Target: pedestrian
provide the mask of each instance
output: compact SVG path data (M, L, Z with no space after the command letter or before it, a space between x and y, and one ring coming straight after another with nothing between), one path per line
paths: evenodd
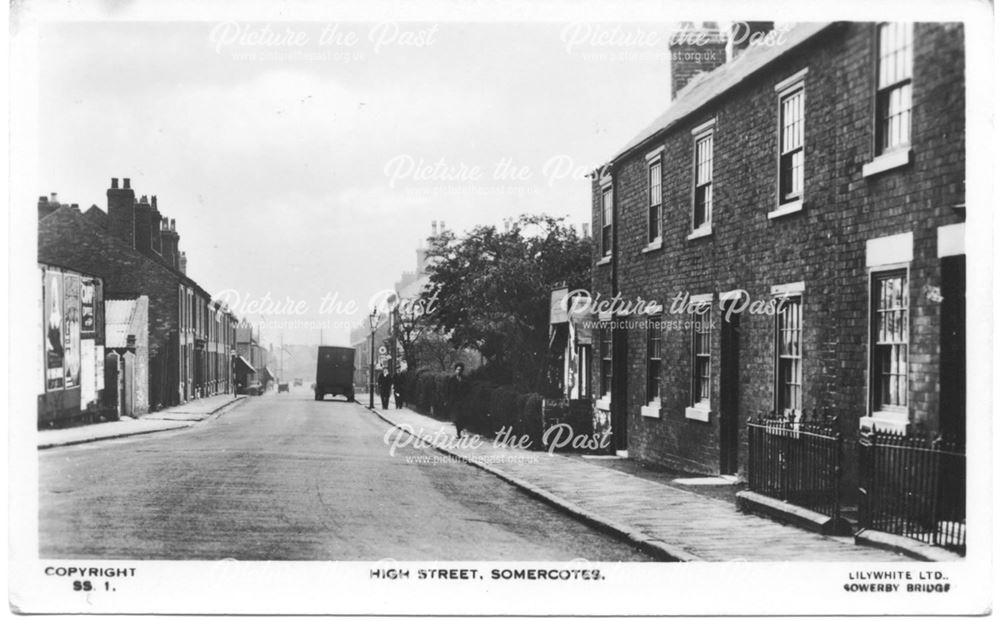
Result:
M406 371L401 371L394 376L393 384L395 404L396 410L404 408L406 381Z
M383 368L381 373L377 381L379 394L381 399L382 409L384 410L388 409L389 401L393 382L390 374L388 368Z
M463 429L463 416L461 410L461 402L465 395L467 386L467 381L464 375L464 364L458 362L454 367L454 374L448 379L446 401L450 417L456 428L456 437L461 438Z

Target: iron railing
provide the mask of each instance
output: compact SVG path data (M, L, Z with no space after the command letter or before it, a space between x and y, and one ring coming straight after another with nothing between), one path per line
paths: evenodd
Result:
M843 440L838 428L837 418L814 411L809 416L804 412L794 416L762 415L748 419L748 486L750 490L826 515L839 524L841 516L840 490L842 471Z
M966 501L965 495L966 461L962 443L917 434L905 435L900 432L870 430L862 432L859 438L860 512L860 526L907 537L964 554L966 541L965 517Z

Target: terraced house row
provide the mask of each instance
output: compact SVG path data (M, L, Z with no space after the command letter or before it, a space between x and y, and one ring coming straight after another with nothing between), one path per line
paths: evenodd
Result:
M963 27L956 23L810 23L777 28L769 44L733 49L709 24L700 44L683 43L672 48L675 97L665 112L593 174L592 216L595 235L592 295L661 301L662 315L636 317L604 316L591 370L596 421L609 420L616 448L637 459L703 473L753 475L750 417L761 414L805 422L817 409L843 438L843 490L848 503L857 501L862 456L858 441L871 429L901 438L930 433L962 440L965 429L965 88ZM695 304L695 315L673 316L669 307L679 294ZM752 28L765 33L775 25L758 21Z
M176 222L160 213L156 196L136 198L130 179L113 179L107 191L107 211L95 205L82 212L78 205L60 203L55 194L38 198L38 258L42 274L43 318L46 348L43 362L45 377L39 396L39 426L53 426L102 417L136 416L203 397L236 390L235 366L248 364L236 355L238 318L187 274L187 257L180 249ZM90 317L81 330L81 317Z

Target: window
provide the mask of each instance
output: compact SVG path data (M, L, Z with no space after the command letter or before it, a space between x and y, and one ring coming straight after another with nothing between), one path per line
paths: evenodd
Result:
M658 158L649 163L648 167L649 185L648 222L648 242L652 243L661 237L661 223L662 183L661 160Z
M600 391L602 396L609 394L611 390L612 370L612 331L610 327L602 327L600 330L600 348L601 362Z
M785 414L799 414L802 410L802 307L801 298L796 296L778 300L779 311L776 317L776 328L777 362L776 377L777 381L776 394L777 399L776 408L777 412Z
M646 403L651 404L659 401L661 396L661 385L662 343L662 334L660 328L660 318L650 318L647 328L647 370Z
M910 144L910 136L912 85L912 24L894 23L883 23L878 26L877 92L876 97L876 153L881 154Z
M871 365L872 411L906 411L908 384L908 301L907 278L905 271L872 275L872 325L871 344L872 360Z
M713 135L710 130L695 139L695 188L693 222L693 229L697 230L710 227L711 222L712 204L713 144Z
M611 256L612 246L613 201L611 186L608 186L602 189L602 225L601 240L602 256L607 257Z
M801 199L803 190L804 164L803 135L804 90L801 81L795 88L780 97L779 205Z
M710 404L711 384L711 333L710 304L701 304L698 311L692 315L692 369L693 373L692 392L692 405L706 407Z

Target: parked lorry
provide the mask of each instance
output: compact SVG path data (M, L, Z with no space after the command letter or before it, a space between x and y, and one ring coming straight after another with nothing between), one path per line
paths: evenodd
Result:
M348 401L354 401L354 391L353 382L355 349L346 347L326 346L320 346L317 357L317 372L314 390L315 400L320 401L327 395L335 396L342 395L346 397Z

